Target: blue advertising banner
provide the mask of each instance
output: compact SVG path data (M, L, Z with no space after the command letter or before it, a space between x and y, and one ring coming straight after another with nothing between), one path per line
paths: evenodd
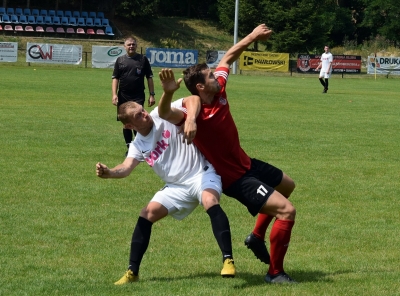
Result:
M189 67L198 63L198 50L171 49L159 48L146 48L146 57L149 59L151 66L157 67L176 68L185 68Z

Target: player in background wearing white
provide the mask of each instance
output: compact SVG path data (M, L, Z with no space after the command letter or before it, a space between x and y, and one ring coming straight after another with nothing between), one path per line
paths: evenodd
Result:
M333 56L329 51L329 46L325 46L324 48L324 52L321 56L320 62L315 71L319 70L317 69L322 69L320 70L319 79L320 83L322 84L324 88L323 93L327 93L329 84L329 79L332 72L332 68Z
M178 125L183 123L184 116L172 118L173 124L164 120L159 117L157 107L149 114L138 103L131 101L121 105L118 110L118 118L123 123L125 128L137 130L137 135L129 148L127 157L124 162L111 169L101 163L96 163L96 175L102 178L126 178L140 162L146 161L156 173L166 184L161 190L157 192L147 206L142 209L132 236L128 270L120 280L114 284L121 285L137 281L139 277L139 269L142 258L148 246L153 223L169 215L179 220L183 219L193 211L200 203L210 217L213 232L222 253L223 261L223 268L220 273L224 277L235 277L235 269L232 252L231 236L228 218L220 206L219 201L222 189L221 178L217 175L213 166L208 162L195 145L186 145L183 140L183 135L178 133ZM169 101L177 88L174 80L171 88L163 85L164 91L162 97L169 97Z

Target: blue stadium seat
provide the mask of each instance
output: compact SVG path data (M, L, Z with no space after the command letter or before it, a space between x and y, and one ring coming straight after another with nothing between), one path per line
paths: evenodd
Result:
M96 12L91 11L90 13L89 11L89 17L94 19L97 18Z
M40 15L44 17L48 15L48 11L45 9L41 9L40 11Z
M77 19L77 25L83 27L81 26L86 26L85 18L81 17Z
M77 19L81 17L80 14L80 12L78 11L73 11L72 14L73 17L77 18Z
M94 21L94 26L101 27L102 27L101 19L97 18L95 18Z
M22 24L28 24L28 20L26 15L20 15L19 18L19 23Z
M56 16L60 17L60 18L64 17L64 11L62 10L57 10L56 12Z
M75 17L70 17L69 20L69 25L72 26L76 26L77 25L77 21Z
M23 14L27 16L31 15L31 11L30 8L26 8L23 10Z
M27 20L29 24L36 24L36 21L35 16L31 15L29 15Z
M107 26L106 28L105 26L105 34L110 36L114 36L114 34L111 26Z
M14 10L15 9L10 7L8 8L7 9L6 14L11 15L15 14Z
M109 20L105 18L103 19L101 19L102 25L103 26L109 26L110 24L109 25Z
M4 14L2 17L2 22L5 23L11 23L11 20L9 15L8 14Z
M68 10L66 11L64 11L64 17L68 17L68 18L72 17L72 12Z
M23 9L21 8L16 8L15 11L15 15L19 16L22 15L23 15Z
M47 25L52 25L53 23L52 17L50 16L45 16L44 19L44 23Z
M40 13L38 9L32 9L31 14L32 16L36 16L35 17L40 15Z
M61 25L61 22L60 17L56 16L54 16L53 19L53 25Z
M0 7L0 16L6 14L6 8L2 7Z
M86 11L82 11L81 13L81 17L84 18L88 18L89 16L88 17L88 12Z
M69 24L69 18L67 17L62 17L61 20L61 25L66 26L70 25Z
M104 19L105 17L103 12L97 12L97 18Z
M12 14L11 16L10 14L10 19L11 23L16 24L20 23L19 22L18 16L14 14Z
M86 18L86 26L94 26L93 19L91 18Z
M56 16L56 11L54 10L48 10L48 16L52 17Z
M40 25L44 25L45 24L44 19L44 17L39 15L39 16L36 17L36 24Z

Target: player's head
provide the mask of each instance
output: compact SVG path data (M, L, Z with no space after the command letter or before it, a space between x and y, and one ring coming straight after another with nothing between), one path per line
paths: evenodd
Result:
M324 49L325 53L328 53L330 49L328 45L325 45Z
M190 67L183 71L184 79L185 84L188 90L194 95L200 95L201 92L216 93L219 91L220 87L219 83L215 78L213 73L206 63L201 63L203 64L198 64Z
M129 56L134 55L136 52L137 45L137 41L135 37L129 36L131 37L127 37L124 42L124 47L126 51Z
M132 101L127 101L129 102L124 103L118 107L118 118L123 124L125 128L129 129L133 129L142 134L152 129L153 123L152 119L148 112L144 109L142 105Z

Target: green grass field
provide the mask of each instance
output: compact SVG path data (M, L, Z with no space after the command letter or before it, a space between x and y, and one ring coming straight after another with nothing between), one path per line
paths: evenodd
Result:
M233 75L229 78L228 91L232 111L240 133L242 145L249 155L269 162L281 168L296 181L297 187L291 198L297 210L297 218L284 269L300 284L287 286L266 285L263 279L267 269L242 243L256 221L238 201L223 196L221 203L230 219L237 277L233 279L222 279L219 274L222 265L219 250L213 237L208 216L201 207L181 222L168 217L154 225L150 245L142 262L140 282L117 288L112 284L123 275L127 266L131 235L140 210L163 184L146 164L139 166L128 178L119 180L102 180L95 175L95 165L98 160L112 167L123 161L125 150L120 123L116 121L116 109L111 103L111 69L100 69L28 67L9 67L3 64L0 68L0 201L0 295L400 295L400 289L400 206L398 200L400 196L400 135L399 80L371 77L342 79L339 75L331 78L329 94L324 94L316 76L280 77ZM161 91L159 81L156 76L156 98L160 99ZM188 95L183 85L175 97Z

